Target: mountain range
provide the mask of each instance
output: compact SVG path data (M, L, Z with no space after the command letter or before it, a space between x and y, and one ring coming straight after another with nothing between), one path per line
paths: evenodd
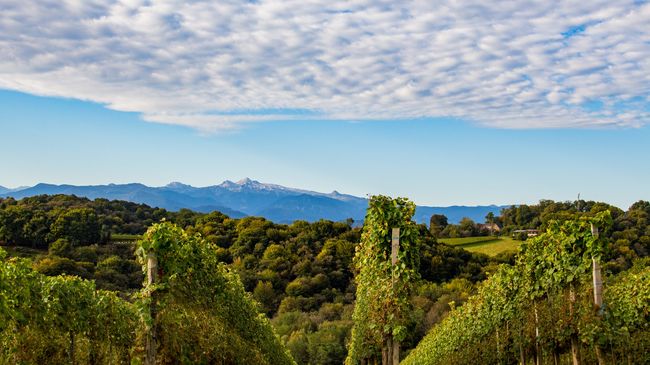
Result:
M12 188L7 188L3 186L0 186L0 195L9 193L21 190L28 188L27 186L23 186L16 188L10 189Z
M263 183L246 178L236 182L227 180L218 185L203 187L195 187L175 181L163 187L151 187L138 183L83 186L67 185L58 185L41 183L34 186L11 189L0 186L0 197L13 197L17 199L38 195L70 194L91 199L102 198L113 200L124 200L175 211L185 208L201 212L219 211L234 218L240 218L246 216L261 216L278 223L290 223L296 220L316 221L322 219L337 221L353 218L357 223L363 220L367 206L367 199L337 192L323 193ZM497 215L504 206L488 205L490 206L456 206L440 207L418 206L414 218L418 223L428 223L432 214L444 214L451 223L457 223L464 217L468 217L477 222L482 222L489 211Z

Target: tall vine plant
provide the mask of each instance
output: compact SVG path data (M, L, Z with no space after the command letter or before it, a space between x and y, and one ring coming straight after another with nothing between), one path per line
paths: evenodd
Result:
M416 225L411 219L415 211L415 205L406 198L393 199L385 196L372 196L369 201L369 205L364 224L361 241L356 250L353 264L356 272L355 281L357 287L355 308L353 316L354 323L346 365L361 364L363 365L377 363L380 357L384 365L393 365L399 363L399 344L404 340L411 310L409 299L415 284L419 277L418 235ZM396 263L392 262L391 255L392 230L399 227L399 247Z
M155 264L154 280L141 292L141 314L146 332L140 332L135 353L136 360L144 359L146 363L156 364L167 363L190 364L202 363L231 364L296 365L289 353L275 334L266 316L260 313L260 307L245 290L238 276L218 260L216 246L202 239L200 235L190 235L181 228L168 222L164 222L151 226L138 245L136 253L145 273L150 274L150 264Z

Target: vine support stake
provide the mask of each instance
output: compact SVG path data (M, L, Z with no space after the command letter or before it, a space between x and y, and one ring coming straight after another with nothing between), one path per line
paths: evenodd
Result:
M157 338L155 322L156 312L156 307L155 296L149 290L149 295L151 296L150 313L150 317L152 322L147 332L145 347L146 354L145 365L154 365L156 362L156 350L157 352L156 344ZM152 251L147 254L147 287L150 287L158 281L158 264L156 256Z
M596 257L592 256L593 272L594 303L599 311L601 310L602 306L602 291L603 287L601 271L600 265ZM598 228L591 223L591 232L593 236L597 239L599 235Z
M538 316L537 303L533 302L534 311L535 325L535 362L534 360L535 365L541 365L542 360L541 357L542 356L540 348L539 339L540 335L539 330L539 321Z
M574 332L570 335L571 347L571 356L573 365L580 365L580 359L578 343L578 339L574 328ZM571 283L569 290L569 308L571 319L572 326L576 326L573 324L574 320L574 307L576 300L575 292L573 283Z
M597 315L601 317L603 310L602 293L603 287L601 269L600 264L596 256L592 256L592 270L593 286L594 300L595 310L597 311ZM597 359L599 365L604 365L605 363L600 346L596 343L594 347ZM592 236L596 239L598 239L599 235L598 227L591 223L591 230Z
M397 262L398 255L400 244L399 240L400 234L400 228L392 228L392 232L391 255L391 262L393 267Z
M395 266L397 262L400 245L400 227L396 228L392 228L391 243L391 262L392 266ZM400 346L399 342L391 338L387 346L393 347L388 349L388 353L390 354L389 364L395 365L399 364L399 358ZM394 287L394 270L392 270L392 284Z

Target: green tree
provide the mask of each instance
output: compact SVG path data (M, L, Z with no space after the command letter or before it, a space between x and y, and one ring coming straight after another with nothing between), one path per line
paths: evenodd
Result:
M490 224L495 222L495 216L493 212L488 212L488 213L485 218L485 222Z
M459 223L459 227L460 233L462 237L469 237L477 235L477 227L475 222L471 219L467 217L464 217Z
M276 303L275 302L277 297L270 282L259 281L256 286L253 292L253 296L261 305L265 313L270 314L275 307Z
M101 228L97 216L93 210L88 208L77 208L66 211L58 217L51 226L50 239L53 241L60 238L68 239L73 246L85 245L99 242L101 235Z
M23 227L23 238L30 246L38 248L47 248L47 242L46 238L50 228L48 218L44 212L38 211L34 211L27 223L26 221Z
M445 215L439 214L433 214L430 219L430 224L429 228L431 233L434 237L438 237L439 235L445 227L447 227L448 223L448 219Z
M307 337L308 346L307 350L310 360L309 364L320 365L338 365L343 363L345 359L346 351L344 343L347 334L350 328L348 323L341 321L332 322L326 321L321 324L316 332L310 333Z
M10 205L4 209L0 210L0 240L11 244L20 245L32 245L25 239L23 227L30 221L30 214L29 210L17 205Z
M59 238L49 246L49 254L57 256L66 257L70 255L72 251L72 247L67 239L63 238Z
M496 218L493 212L488 212L488 213L485 218L486 225L487 224L489 224L489 229L490 235L493 235L493 225L495 224Z

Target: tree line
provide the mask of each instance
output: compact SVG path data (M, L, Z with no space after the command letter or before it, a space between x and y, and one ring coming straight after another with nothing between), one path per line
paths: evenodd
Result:
M108 242L114 233L131 234L143 234L150 225L163 219L176 222L191 221L197 214L188 210L170 212L160 208L153 208L146 205L122 201L111 201L99 198L94 200L68 195L40 195L17 200L10 198L0 198L0 242L11 245L25 246L40 249L46 249L58 239L66 239L74 246Z

